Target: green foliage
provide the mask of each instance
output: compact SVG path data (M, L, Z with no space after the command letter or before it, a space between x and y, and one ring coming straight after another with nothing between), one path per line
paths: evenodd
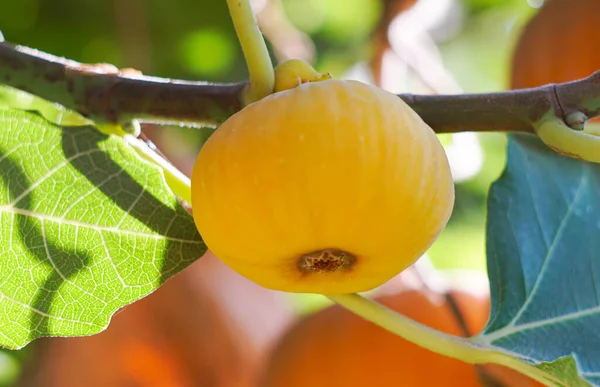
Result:
M163 282L201 256L205 249L190 217L176 201L157 168L141 160L119 137L102 135L85 118L30 95L1 88L0 111L0 253L0 345L18 349L37 337L49 335L74 336L94 334L104 329L116 310L152 292ZM597 258L600 203L596 198L600 185L600 167L556 155L531 136L514 136L510 139L507 169L491 190L487 219L488 269L492 286L492 318L483 334L475 338L484 345L513 353L569 386L600 385L600 329ZM120 67L133 66L151 75L214 81L236 81L248 77L224 1L197 0L148 1L139 9L121 6L129 2L21 0L1 2L0 25L8 40L84 62L109 62ZM460 34L440 47L446 63L465 91L475 92L506 88L511 47L519 27L536 11L523 0L461 0L469 17ZM342 71L364 58L365 47L380 10L379 2L326 0L302 2L283 0L291 21L312 37L318 49L317 64L320 69ZM459 186L454 219L432 251L442 267L482 267L484 210L489 184L503 162L504 141L493 139L485 148L487 163L479 177ZM178 135L168 133L165 147L174 153L193 155L209 132L189 131L185 141L173 142Z
M597 236L600 228L600 164L589 163L558 155L533 135L520 135L509 138L507 167L500 179L493 185L490 194L487 234L487 263L491 286L492 312L490 320L479 341L508 351L533 364L563 360L553 365L546 364L539 366L569 386L584 385L582 379L594 385L600 385L600 296L598 289L600 241Z
M189 214L181 207L167 187L160 169L140 159L119 137L104 135L91 126L63 127L54 124L31 112L4 107L0 111L0 237L0 346L17 349L40 336L77 336L95 334L105 329L115 311L151 293L166 280L189 265L206 251Z
M382 6L379 2L367 0L309 0L301 2L293 0L284 0L283 4L291 21L302 30L323 36L323 38L339 45L350 38L354 43L357 39L364 40L377 22L382 10Z
M486 8L485 11L471 16L468 23L464 27L456 38L442 44L440 48L444 58L444 63L456 78L465 92L474 93L495 91L504 89L508 87L513 50L520 32L525 24L538 11L527 4L526 0L500 0L483 0L494 2L493 7Z

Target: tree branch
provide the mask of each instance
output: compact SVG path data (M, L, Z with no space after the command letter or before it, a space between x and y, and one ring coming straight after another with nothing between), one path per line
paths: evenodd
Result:
M56 102L93 120L108 123L128 124L133 119L155 122L175 121L207 125L217 125L242 108L240 97L246 83L216 84L144 76L127 71L122 71L111 65L104 64L94 65L84 64L51 55L25 47L12 45L6 42L0 42L0 82L50 101Z
M144 76L115 68L110 65L94 65L84 64L50 55L39 51L5 42L0 42L0 82L62 105L98 122L126 124L133 119L154 122L180 122L201 125L217 125L242 108L240 96L247 83L215 84ZM533 132L533 125L552 108L556 115L564 119L572 112L581 111L589 117L600 115L600 71L586 78L563 84L552 84L537 88L482 94L442 95L421 95L403 94L398 96L407 102L437 133L472 131L484 132L490 131Z

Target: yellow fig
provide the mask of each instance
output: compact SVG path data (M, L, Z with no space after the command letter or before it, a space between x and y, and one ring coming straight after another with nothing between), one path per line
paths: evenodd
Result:
M330 79L306 83L271 95L247 106L224 122L202 147L194 166L191 179L193 215L197 227L210 250L235 271L264 287L283 291L332 294L366 291L384 283L409 266L425 252L445 226L451 214L454 201L454 185L444 150L433 130L404 102L394 94L357 81Z

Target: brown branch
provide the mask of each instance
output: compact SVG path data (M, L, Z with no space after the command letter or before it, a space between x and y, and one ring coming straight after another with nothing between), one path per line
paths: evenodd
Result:
M217 125L241 108L240 95L246 83L216 84L133 75L126 71L121 71L110 65L90 65L64 59L28 48L0 42L0 82L62 105L96 121L125 124L134 119L156 122L178 122L203 125ZM400 95L436 132L491 131L532 132L534 123L551 109L560 117L575 111L582 111L589 117L600 115L600 72L596 72L587 78L572 82L535 88L484 94L438 95Z
M4 42L0 42L0 82L50 101L56 102L89 118L97 121L124 124L128 123L133 119L158 122L173 121L210 125L219 124L232 114L241 109L240 93L245 86L245 83L216 84L150 77L119 70L113 66L104 64L94 65L84 64L51 55L25 47L17 46Z

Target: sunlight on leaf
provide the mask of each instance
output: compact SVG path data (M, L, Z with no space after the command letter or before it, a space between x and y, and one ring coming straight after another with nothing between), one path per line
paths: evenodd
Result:
M151 293L166 280L202 256L206 249L189 214L181 207L167 186L160 170L139 158L119 137L104 135L91 126L66 128L51 124L35 113L11 109L0 109L0 255L3 259L0 263L0 345L16 349L41 336L77 336L95 334L105 329L115 311Z

